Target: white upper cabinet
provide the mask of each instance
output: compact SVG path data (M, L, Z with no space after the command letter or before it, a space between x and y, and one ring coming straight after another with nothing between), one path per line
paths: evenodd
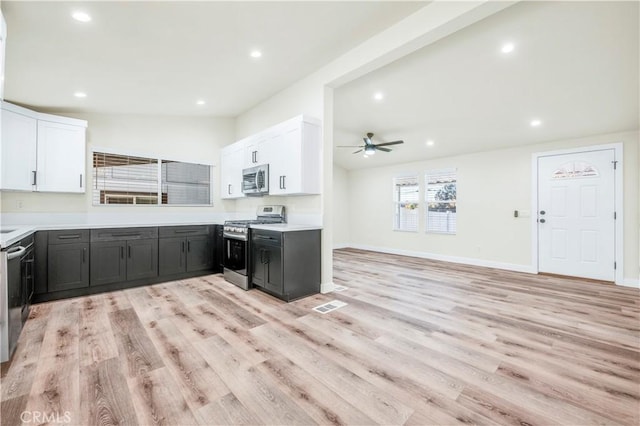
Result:
M269 164L269 195L296 195L319 194L321 186L322 154L321 128L319 120L303 116L298 116L223 148L221 156L222 198L236 198L241 197L242 169ZM232 190L238 185L238 193ZM237 179L239 185L232 183Z
M86 181L85 168L85 128L68 124L39 120L38 125L37 170L36 189L42 192L85 192Z
M1 151L2 179L0 189L4 190L85 193L86 184L86 121L39 113L4 102L2 102L2 132Z
M265 164L269 164L270 160L270 153L267 146L271 136L270 132L266 131L242 140L245 142L244 168L249 168Z
M2 156L0 189L31 191L35 190L36 168L37 130L37 120L33 117L27 116L13 111L2 110L2 141L1 146Z
M4 87L5 65L5 59L6 45L7 31L6 22L3 15L0 10L0 99L4 99Z
M270 177L269 195L294 195L319 194L321 186L321 168L322 160L321 137L321 130L318 123L304 121L301 117L284 123L281 127L277 137L271 139L270 152L274 153L269 171Z
M244 143L235 143L224 147L221 151L221 199L231 199L243 197L242 186L242 171L244 167L245 155L245 148Z

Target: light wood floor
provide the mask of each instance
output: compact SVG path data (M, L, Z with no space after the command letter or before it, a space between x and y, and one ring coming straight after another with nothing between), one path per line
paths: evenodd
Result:
M1 383L2 425L16 425L36 417L57 415L57 424L105 425L146 424L184 425L193 424L456 424L639 424L640 400L640 291L578 280L537 276L354 250L340 250L335 253L335 282L349 289L286 304L256 290L244 292L216 275L34 306L11 365L4 364ZM325 315L310 311L312 307L336 299L349 305Z

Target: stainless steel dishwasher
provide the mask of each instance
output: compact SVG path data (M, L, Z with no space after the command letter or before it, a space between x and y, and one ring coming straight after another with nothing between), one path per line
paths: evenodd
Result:
M31 299L33 295L34 285L34 238L32 234L4 249L0 254L0 309L1 343L0 362L5 362L9 360L15 350L21 330L28 317Z

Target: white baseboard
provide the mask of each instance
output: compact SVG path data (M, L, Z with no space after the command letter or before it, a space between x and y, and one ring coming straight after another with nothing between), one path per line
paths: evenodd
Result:
M618 285L628 287L636 288L640 289L640 281L639 279L625 278L623 282L616 284Z
M333 245L333 249L341 249L346 248L353 247L353 245L349 243L334 243Z
M445 255L433 253L405 250L365 245L357 244L352 244L348 246L357 249L367 250L380 252L428 259L477 266L493 268L518 272L536 274L537 272L534 268L528 265L522 265L471 258Z
M331 281L332 282L325 283L321 283L321 293L323 294L328 293L333 291L335 287L335 284Z

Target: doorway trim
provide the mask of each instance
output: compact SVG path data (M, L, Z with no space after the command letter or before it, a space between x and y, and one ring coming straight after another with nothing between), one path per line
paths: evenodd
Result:
M532 208L531 213L531 239L532 243L531 252L531 265L534 273L539 273L539 248L537 218L538 206L538 159L541 157L613 149L616 163L616 168L614 174L614 202L616 214L616 219L614 223L615 252L614 261L616 262L615 277L615 285L624 285L624 232L623 175L623 142L616 143L586 146L575 148L532 153L532 159L531 204Z

